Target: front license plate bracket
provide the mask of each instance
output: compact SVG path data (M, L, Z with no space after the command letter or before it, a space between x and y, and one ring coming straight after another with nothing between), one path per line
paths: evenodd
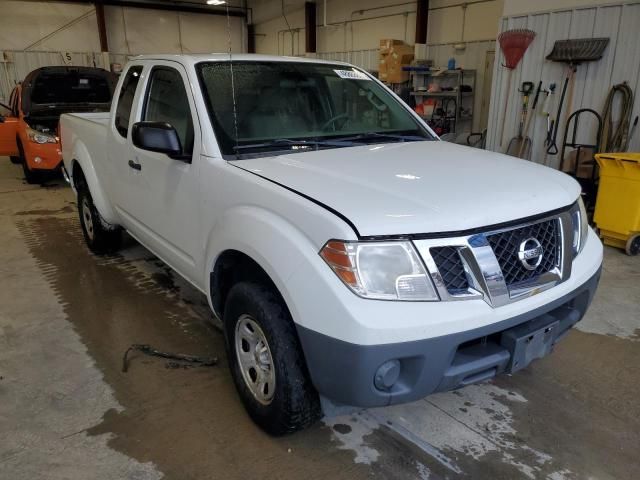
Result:
M511 358L506 370L507 372L512 373L527 367L533 360L544 357L552 351L555 340L558 336L559 320L547 315L531 324L521 325L505 331L501 335L501 345L508 349L511 355Z

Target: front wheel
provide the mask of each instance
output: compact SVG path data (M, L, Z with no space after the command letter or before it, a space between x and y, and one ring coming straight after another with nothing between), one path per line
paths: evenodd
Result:
M252 420L270 435L281 435L301 430L315 423L320 418L320 405L318 395L310 381L305 362L290 314L281 298L269 288L254 283L242 282L233 286L229 293L224 312L224 322L227 353L231 373L242 401Z
M96 254L102 254L111 253L117 250L121 244L121 231L120 227L108 225L101 217L94 204L90 193L86 185L83 184L78 187L78 208L81 226L84 238L87 245L92 252Z
M18 164L19 163L23 164L22 165L24 177L28 184L36 184L41 183L42 177L40 173L29 168L22 144L18 142L19 158Z

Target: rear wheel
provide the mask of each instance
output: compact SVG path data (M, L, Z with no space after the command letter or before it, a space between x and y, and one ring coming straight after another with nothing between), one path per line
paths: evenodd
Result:
M81 183L78 187L78 208L81 226L84 238L87 245L92 252L96 254L101 254L112 253L120 248L122 237L120 227L108 225L101 217L94 204L90 193L85 183Z
M240 282L232 287L225 303L224 322L228 362L235 384L243 403L251 418L265 431L273 435L281 435L301 430L315 423L320 417L319 397L311 382L291 317L282 299L271 289L254 283Z

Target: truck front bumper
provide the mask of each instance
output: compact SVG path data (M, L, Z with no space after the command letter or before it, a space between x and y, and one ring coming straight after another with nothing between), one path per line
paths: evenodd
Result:
M360 345L343 341L297 325L297 328L313 383L320 393L336 403L361 407L384 406L416 400L435 392L450 390L490 378L501 373L515 371L525 367L534 359L547 355L554 346L585 313L594 295L600 277L601 267L588 280L564 295L540 307L486 326L421 340L373 345Z

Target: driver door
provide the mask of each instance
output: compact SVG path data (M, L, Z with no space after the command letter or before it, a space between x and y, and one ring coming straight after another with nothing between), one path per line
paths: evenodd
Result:
M18 123L19 121L17 106L18 94L18 86L12 92L10 98L10 105L5 105L0 103L0 156L18 156L19 153L16 140Z
M186 72L182 66L172 62L156 61L147 74L144 89L144 99L136 117L140 121L168 122L177 131L185 157L179 160L171 158L165 154L142 149L130 143L129 166L135 179L135 191L127 208L137 231L151 249L185 277L195 283L199 280L202 249L198 242L200 223L198 207L198 162L200 151L200 130L193 96Z

